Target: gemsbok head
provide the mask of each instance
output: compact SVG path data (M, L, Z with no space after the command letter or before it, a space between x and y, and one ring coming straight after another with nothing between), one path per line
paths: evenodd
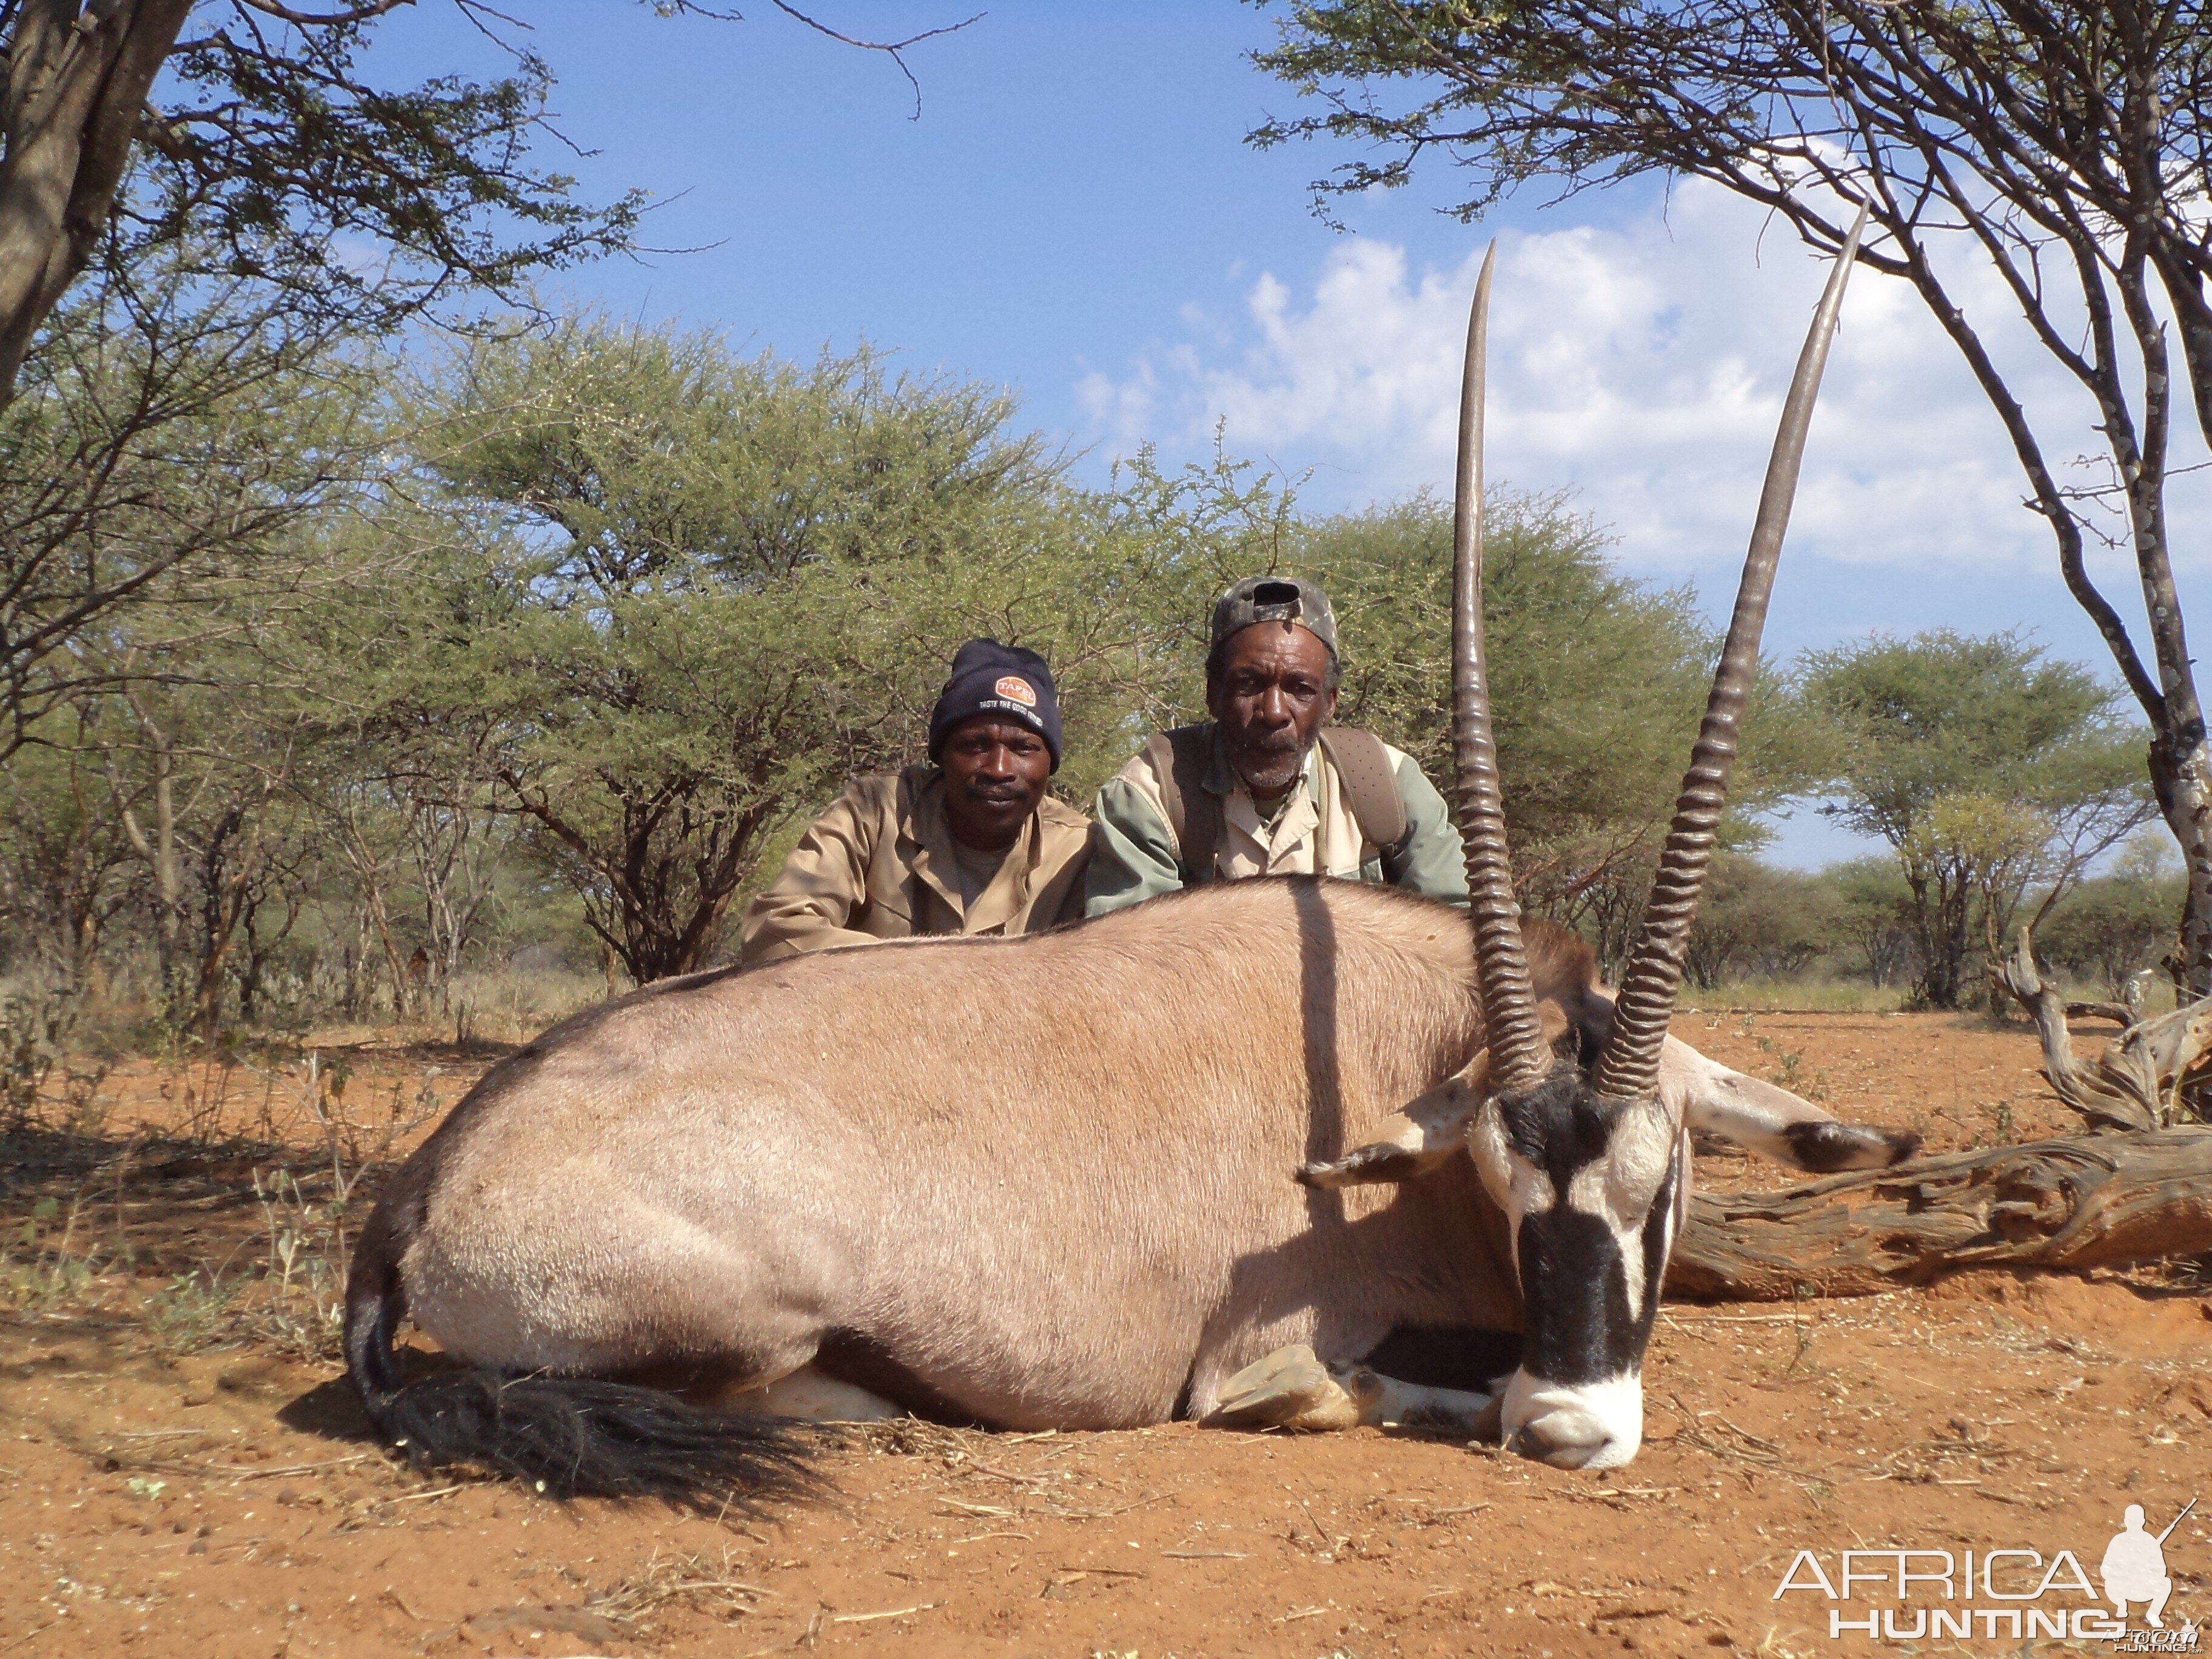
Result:
M1522 1358L1501 1399L1501 1427L1508 1447L1553 1464L1602 1469L1628 1462L1642 1441L1642 1370L1671 1247L1687 1212L1691 1152L1680 1106L1662 1099L1659 1069L1698 898L1720 822L1815 395L1864 216L1839 252L1788 392L1726 641L1636 943L1620 984L1610 1033L1584 1051L1556 1054L1544 1030L1524 949L1505 837L1481 610L1482 454L1486 318L1495 246L1483 265L1470 318L1462 390L1455 516L1453 709L1459 823L1465 844L1480 999L1488 1033L1487 1069L1467 1133L1485 1187L1506 1214L1525 1315Z

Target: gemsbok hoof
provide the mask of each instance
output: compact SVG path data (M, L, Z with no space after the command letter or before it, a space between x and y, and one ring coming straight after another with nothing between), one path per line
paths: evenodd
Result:
M1308 1346L1296 1345L1277 1350L1234 1375L1225 1382L1217 1407L1202 1420L1208 1426L1286 1429L1299 1431L1322 1431L1357 1426L1381 1389L1380 1380L1364 1365L1325 1366Z

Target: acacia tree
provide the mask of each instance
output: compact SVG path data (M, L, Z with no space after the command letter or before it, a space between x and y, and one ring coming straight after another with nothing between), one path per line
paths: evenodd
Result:
M529 270L630 245L641 203L635 194L599 208L574 200L571 179L531 166L528 143L544 123L550 70L534 52L517 51L510 75L486 81L444 76L412 89L380 85L360 61L375 24L405 0L362 0L319 11L256 0L0 0L0 40L6 52L0 121L0 405L50 312L96 259L112 270L132 268L154 249L190 241L207 251L210 269L274 283L296 307L376 313L386 325L464 286L507 287ZM383 246L396 258L373 270L341 253L343 238Z
M216 1022L234 982L251 995L271 930L283 930L282 874L289 860L273 796L300 752L296 732L284 726L257 644L279 609L331 578L300 535L310 520L341 517L366 468L373 376L270 305L240 305L235 287L182 281L166 258L143 272L112 275L57 312L18 398L0 413L0 753L8 764L11 824L28 857L63 827L81 844L73 858L53 861L45 913L72 919L79 945L46 953L58 984L79 991L95 982L100 933L126 912L154 948L158 1005L177 1029ZM124 889L120 910L106 896L102 872Z
M135 272L112 274L73 298L50 319L40 354L21 376L21 395L0 412L0 759L30 742L71 742L71 726L46 716L174 669L173 647L206 625L246 571L262 563L287 527L331 509L374 464L358 416L374 393L363 357L270 296L234 283L196 283L167 258ZM301 572L264 568L271 583Z
M1825 906L1833 918L1837 938L1854 949L1861 967L1874 987L1886 988L1911 970L1917 951L1911 908L1911 896L1895 858L1873 856L1832 866L1821 872L1820 882L1826 893Z
M597 204L580 199L572 177L537 165L532 147L549 135L550 64L520 41L527 25L476 0L453 4L508 54L504 75L438 76L413 88L387 83L368 51L379 27L413 0L337 0L323 9L272 0L0 0L0 415L24 392L66 412L85 357L139 329L143 393L99 431L55 434L44 452L17 453L13 434L0 434L0 489L28 502L32 520L0 520L1 755L46 708L85 688L47 675L57 651L166 571L198 574L211 538L167 535L148 555L72 566L56 551L91 518L118 509L118 462L163 444L183 398L226 397L269 367L268 337L279 334L295 357L301 343L385 337L425 312L453 319L471 297L515 298L532 274L637 246L643 191ZM890 42L845 37L780 0L776 9L848 45L892 56L945 29ZM732 17L679 0L651 0L656 12ZM179 381L174 369L188 358L198 382Z
M1200 617L1207 568L1175 550L1176 524L1210 541L1187 486L1150 474L1126 501L1073 489L1043 439L1011 428L1012 401L996 388L894 376L872 352L801 366L735 356L719 337L578 317L546 330L474 343L425 385L405 413L420 460L413 504L395 498L388 527L424 550L387 583L376 627L336 611L324 633L335 667L322 677L362 702L364 730L481 745L470 757L549 869L584 898L588 922L641 983L712 962L728 910L781 832L859 774L915 760L952 652L977 634L1041 649L1053 663L1070 720L1062 787L1092 786L1135 744L1128 712L1169 698L1203 653L1176 654Z
M0 910L14 923L22 955L40 966L50 982L69 995L94 988L101 982L102 949L112 922L131 908L143 885L133 880L135 854L121 828L113 788L114 769L100 750L104 737L94 709L79 708L72 743L15 757L0 775Z
M2170 848L2161 841L2146 836L2129 844L2107 875L2083 881L2036 933L2037 948L2075 975L2101 987L2133 1017L2141 1000L2142 976L2154 968L2170 944L2172 915L2180 883Z
M2042 913L2049 913L2097 860L2136 830L2152 811L2131 757L2140 732L2113 717L2118 696L2080 665L2049 659L2041 648L2014 634L1972 638L1942 629L1904 640L1883 638L1806 655L1802 684L1806 702L1836 724L1849 745L1836 802L1820 810L1857 832L1886 840L1895 850L1908 890L1920 972L1918 997L1936 1008L1959 1006L1979 917L1982 945L1993 959L2029 887L2044 886Z
M510 72L485 80L444 75L412 88L384 84L362 59L377 25L415 0L338 0L321 9L276 0L0 0L0 408L47 314L94 261L127 269L152 248L190 240L216 251L210 269L275 283L293 306L386 330L408 315L471 289L506 293L532 271L633 246L645 196L635 190L602 206L577 200L572 177L533 165L531 145L548 127L549 62L514 40L529 26L477 0L454 0L459 11L507 52ZM963 23L888 42L840 35L793 6L775 0L778 11L847 45L889 54L905 73L904 50ZM658 13L732 18L685 0L651 0ZM362 241L388 252L390 263L367 268L359 257Z
M2028 507L2049 521L2069 589L2096 623L2150 726L2149 778L2188 868L2180 960L2190 992L2212 994L2212 757L2169 556L2166 494L2168 444L2178 388L2212 442L2212 222L2203 210L2212 86L2212 38L2199 0L1543 0L1478 8L1449 0L1292 0L1277 46L1258 61L1327 108L1261 126L1259 144L1328 134L1370 149L1316 186L1319 197L1405 183L1431 153L1466 168L1474 183L1456 210L1469 219L1532 179L1565 194L1647 172L1705 178L1783 216L1813 248L1836 250L1861 203L1873 217L1859 259L1911 283L1966 361L1999 416L2028 482ZM1946 243L1964 243L1996 270L2039 343L2088 393L2143 592L2151 661L2084 568L2090 503L2057 481L2048 446L2070 454L2075 439L2039 433L1940 268ZM2176 388L2163 316L2176 319L2186 379Z
M1833 886L1819 875L1769 866L1745 854L1728 853L1717 855L1685 954L1687 977L1700 989L1712 990L1734 975L1754 975L1778 978L1798 975L1833 947L1843 920Z

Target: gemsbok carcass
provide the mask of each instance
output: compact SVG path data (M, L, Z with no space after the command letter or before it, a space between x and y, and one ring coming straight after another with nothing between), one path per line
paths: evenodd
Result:
M1304 877L1216 884L1060 931L1010 939L922 939L660 983L568 1021L493 1068L391 1181L361 1235L347 1293L349 1370L379 1432L426 1460L489 1462L555 1492L653 1494L706 1504L803 1487L805 1443L788 1418L898 1409L1001 1428L1109 1428L1186 1418L1308 1425L1431 1414L1465 1425L1487 1416L1511 1447L1561 1466L1621 1464L1641 1443L1641 1363L1689 1191L1689 1127L1707 1127L1804 1169L1891 1164L1910 1139L1844 1124L1781 1090L1719 1066L1667 1035L1686 936L1717 819L1806 426L1852 250L1832 273L1790 392L1735 616L1647 916L1616 1002L1600 989L1589 950L1555 926L1519 924L1505 854L1480 628L1479 530L1486 262L1470 325L1458 496L1454 713L1474 916L1384 889ZM445 1367L406 1378L392 1344L405 1313L449 1356Z

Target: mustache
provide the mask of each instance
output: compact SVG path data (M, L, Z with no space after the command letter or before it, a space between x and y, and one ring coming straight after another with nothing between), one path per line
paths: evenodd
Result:
M1247 754L1289 756L1301 753L1305 746L1295 728L1286 727L1272 732L1239 737L1234 740L1234 746Z

